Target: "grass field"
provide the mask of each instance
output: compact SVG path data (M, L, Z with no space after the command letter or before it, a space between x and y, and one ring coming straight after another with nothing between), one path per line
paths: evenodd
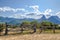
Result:
M26 30L22 32L24 33L20 34L20 31L12 31L8 32L8 35L4 35L0 36L0 40L60 40L60 30L55 30L56 32L54 35L53 30L46 30L41 33L40 32L40 31L41 30L37 29L36 33L31 34L28 32L33 32L33 30ZM15 30L15 29L14 28L14 30ZM19 30L19 29L18 28L18 30Z
M0 36L0 40L60 40L60 34L27 34L25 35L10 35L4 36Z

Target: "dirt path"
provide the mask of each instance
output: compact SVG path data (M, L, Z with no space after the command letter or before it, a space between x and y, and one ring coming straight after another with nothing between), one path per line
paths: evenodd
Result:
M26 35L12 35L4 36L0 36L0 40L60 40L60 34L28 34Z

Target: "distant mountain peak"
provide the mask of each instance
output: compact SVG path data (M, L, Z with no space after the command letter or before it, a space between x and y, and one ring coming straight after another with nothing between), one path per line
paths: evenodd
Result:
M32 18L28 18L20 19L12 18L4 17L0 17L0 22L6 22L10 24L20 24L22 22L28 20L26 21L31 21L36 20ZM40 19L35 19L40 22L44 21L48 21L58 24L60 24L60 18L56 16L52 16L47 19L45 16L44 14Z

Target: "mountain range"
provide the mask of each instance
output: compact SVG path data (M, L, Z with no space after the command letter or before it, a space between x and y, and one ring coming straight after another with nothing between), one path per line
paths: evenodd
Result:
M26 20L27 21L31 21L36 20L32 18L28 18L18 19L14 18L2 17L0 15L0 22L7 22L9 24L19 24L24 21ZM49 21L56 24L60 24L60 18L59 18L56 16L52 16L49 18L47 19L44 15L39 19L35 19L40 22L41 22L45 20Z

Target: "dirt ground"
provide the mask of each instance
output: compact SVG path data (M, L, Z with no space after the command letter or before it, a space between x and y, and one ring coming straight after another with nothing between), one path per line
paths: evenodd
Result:
M10 35L4 36L0 36L0 40L60 40L60 34L27 34L25 35Z

